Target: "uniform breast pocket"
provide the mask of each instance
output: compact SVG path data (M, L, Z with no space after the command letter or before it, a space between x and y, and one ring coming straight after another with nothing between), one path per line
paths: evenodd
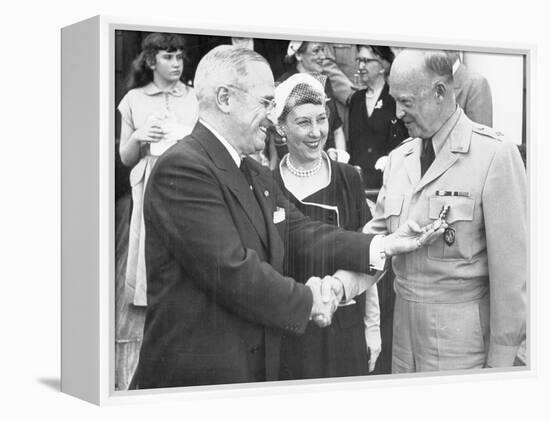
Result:
M428 247L428 258L445 260L449 259L454 260L471 260L472 256L472 240L471 232L473 220L475 200L470 197L434 196L429 198L429 218L436 221L444 205L450 206L446 219L449 226L442 237L438 239Z
M402 211L404 199L404 195L387 195L385 199L384 208L384 217L386 220L386 225L388 228L389 232L393 232L399 227Z

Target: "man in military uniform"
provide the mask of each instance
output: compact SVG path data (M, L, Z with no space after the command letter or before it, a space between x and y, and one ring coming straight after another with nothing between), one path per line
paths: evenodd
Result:
M374 218L364 229L371 233L392 233L404 220L411 219L422 225L444 218L448 225L444 235L429 246L408 254L393 258L396 296L392 364L392 372L410 372L512 366L519 346L525 336L525 310L527 217L526 212L526 175L517 147L491 128L472 122L457 105L453 85L452 66L444 52L405 50L395 59L390 75L390 92L396 101L396 114L405 124L411 136L390 154L384 175L384 183L377 202Z

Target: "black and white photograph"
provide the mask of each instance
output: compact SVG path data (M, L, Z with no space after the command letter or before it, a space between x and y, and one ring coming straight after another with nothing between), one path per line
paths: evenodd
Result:
M303 40L165 32L115 30L115 250L115 391L354 377L371 380L395 374L473 372L526 369L529 362L527 328L527 258L528 226L526 110L527 86L526 77L527 55L394 45L368 41L345 43L312 39Z
M76 2L30 0L6 4L2 17L3 60L2 271L3 276L2 419L121 420L346 420L350 419L447 421L544 419L549 382L547 249L548 225L546 116L550 51L545 9L533 0L513 5L472 0L452 3L432 0L378 2L294 0L267 2L210 0L199 2L129 0Z

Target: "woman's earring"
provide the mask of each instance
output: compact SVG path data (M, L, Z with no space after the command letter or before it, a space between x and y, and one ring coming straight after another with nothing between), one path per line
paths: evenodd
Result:
M281 138L285 139L286 141L286 135L284 131L278 126L276 126L277 133L281 136Z
M275 130L277 134L280 138L280 144L285 144L287 143L287 139L286 135L280 126L276 125L275 128Z

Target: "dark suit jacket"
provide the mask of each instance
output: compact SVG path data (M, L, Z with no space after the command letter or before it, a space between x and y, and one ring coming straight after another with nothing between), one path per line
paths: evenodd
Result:
M350 164L360 166L363 171L363 177L365 186L370 189L380 188L382 184L382 172L374 168L376 161L381 157L386 155L408 137L408 133L402 121L397 119L395 101L389 93L389 88L387 83L381 92L377 102L381 104L380 108L375 108L370 117L367 117L366 103L365 101L366 89L358 91L352 96L349 107L350 113L349 142Z
M328 272L339 268L367 272L371 236L343 231L306 218L287 201L267 169L247 157L253 173L254 192L221 142L199 122L191 135L179 142L159 158L151 174L145 194L144 213L146 232L146 250L148 306L140 359L132 387L147 388L277 380L279 369L280 339L282 332L299 333L305 331L312 305L312 296L308 288L281 274L284 255L283 238L289 241L287 252L304 259L318 259L321 254L316 252L330 246L334 253L326 264ZM285 209L286 218L277 225L272 221L277 208Z

